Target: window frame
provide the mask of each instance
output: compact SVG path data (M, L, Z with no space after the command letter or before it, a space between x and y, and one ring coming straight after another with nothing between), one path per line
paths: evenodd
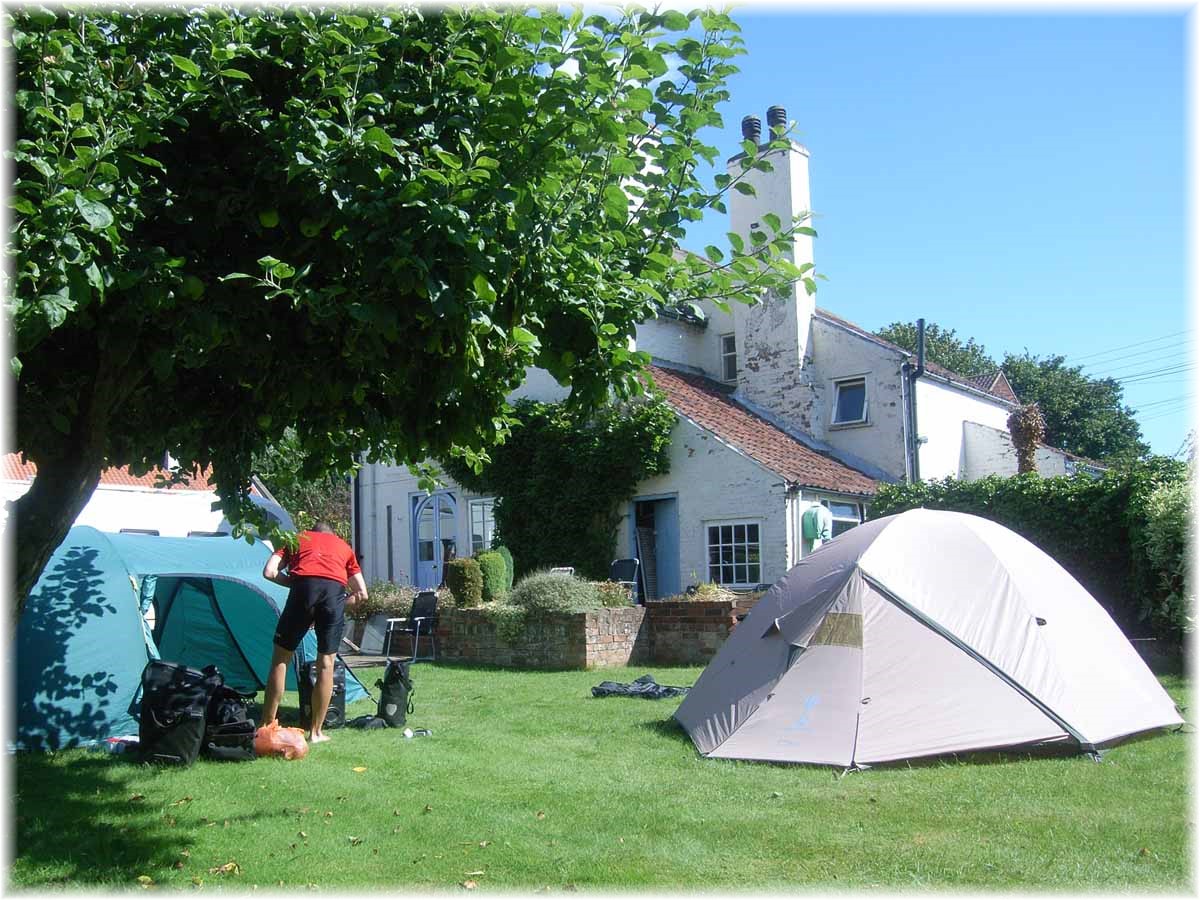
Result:
M857 375L841 377L833 380L834 387L830 423L835 428L870 425L869 406L868 379L866 373ZM855 419L840 420L837 418L839 410L839 401L843 387L861 384L863 393L861 414L861 418Z
M495 500L494 496L471 498L468 502L468 532L472 555L482 551L491 549L491 542L494 538L495 529L494 508ZM475 544L475 512L477 508L485 510L481 525L483 545L477 548Z
M752 589L763 582L764 559L763 561L764 525L762 519L744 518L704 520L704 552L707 580L733 590ZM758 580L725 582L714 576L714 568L718 577L723 567L731 567L736 580L739 568L744 568L747 580L751 574L751 567L757 568ZM757 528L757 538L753 543L747 538L740 542L736 541L736 530L737 526ZM729 547L734 550L734 561L726 563L719 559L714 565L712 559L712 552L715 547L718 551L718 558L722 547ZM731 527L731 541L727 544L721 540L720 528ZM746 549L746 561L742 563L735 562L736 550L739 546ZM710 530L714 528L718 529L718 542L714 545L710 540ZM757 561L751 562L749 558L751 546L757 551Z
M721 365L721 381L728 383L737 382L738 362L737 357L736 332L730 332L719 335L719 346ZM733 363L733 374L730 378L727 369L727 363L731 358ZM727 352L726 345L727 338L732 346L732 350Z
M865 512L864 505L861 501L830 497L818 497L817 502L829 511L833 521L833 527L835 531L830 539L836 538L840 534L859 526L863 524ZM832 504L838 504L852 506L857 508L857 519L841 516L835 513ZM839 523L850 523L854 523L839 532L835 532Z

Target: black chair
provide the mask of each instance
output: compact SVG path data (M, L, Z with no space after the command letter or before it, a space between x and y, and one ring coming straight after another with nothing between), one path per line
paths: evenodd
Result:
M406 634L411 636L412 642L411 658L414 663L419 659L436 660L436 640L435 633L436 621L437 595L435 591L428 590L419 592L414 599L408 617L392 618L388 620L384 648L384 656L389 658L393 636L397 634ZM431 649L430 655L423 657L418 656L420 637L428 636Z
M614 559L610 565L610 571L609 580L623 585L629 590L631 602L636 606L638 598L638 582L640 566L640 560L636 558Z

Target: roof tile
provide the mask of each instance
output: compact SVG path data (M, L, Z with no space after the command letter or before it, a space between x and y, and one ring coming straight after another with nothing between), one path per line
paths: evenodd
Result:
M141 476L134 476L127 466L106 468L101 475L99 485L130 487L157 488L158 479L168 477L162 469L157 468ZM31 462L23 461L19 453L9 453L4 455L0 473L0 478L11 481L32 481L36 474L36 466ZM215 490L215 486L210 483L212 469L210 467L202 473L194 473L187 484L169 485L166 489L180 490L207 491Z

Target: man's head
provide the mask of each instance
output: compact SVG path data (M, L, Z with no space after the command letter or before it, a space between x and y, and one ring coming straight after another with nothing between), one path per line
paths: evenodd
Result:
M310 529L315 532L328 533L334 533L334 530L327 522L319 521Z

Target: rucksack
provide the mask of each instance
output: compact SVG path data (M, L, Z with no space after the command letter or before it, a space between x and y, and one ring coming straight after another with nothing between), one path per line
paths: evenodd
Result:
M380 691L377 715L385 721L389 727L404 727L407 714L413 713L413 705L412 701L413 685L410 675L411 660L388 660L383 679L375 682Z
M346 668L341 659L335 658L333 670L333 684L329 706L323 724L323 728L333 729L343 727L346 721L345 709L346 681ZM299 670L298 687L300 705L301 723L305 728L312 728L312 696L317 678L317 664L315 660L302 663Z
M208 705L214 690L223 684L223 678L214 666L199 671L176 663L151 659L143 670L139 719L139 755L143 762L189 765L197 758L204 739Z
M256 726L254 720L249 718L247 703L254 695L241 693L222 683L212 692L206 712L206 724L201 751L207 757L218 760L237 761L253 760L255 756L254 741Z

